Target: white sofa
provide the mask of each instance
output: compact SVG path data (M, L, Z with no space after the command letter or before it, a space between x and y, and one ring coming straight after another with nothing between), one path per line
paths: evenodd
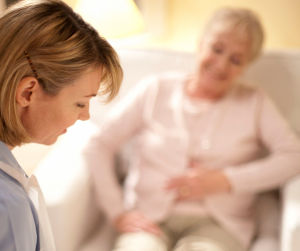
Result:
M100 123L105 113L109 111L110 107L116 102L140 79L148 74L172 70L191 70L195 65L195 54L156 50L118 50L125 75L123 85L119 96L111 105L103 106L97 98L91 102L91 120L87 122L77 122L67 133L58 140L57 144L48 151L35 156L41 160L36 169L36 173L48 205L49 214L57 244L61 251L85 251L108 250L114 232L107 222L99 209L95 206L92 187L89 177L89 173L81 153L90 137L97 129L97 124ZM245 79L258 85L266 91L275 101L296 132L300 134L300 51L268 51L263 54L262 58L253 64L244 75ZM300 251L300 176L292 178L282 190L283 216L281 232L280 236L282 251ZM279 211L278 202L271 197L260 197L263 202L261 211L269 217L261 216L259 220L260 234L252 247L252 251L274 251L279 250L278 228L279 224ZM30 149L30 144L24 148Z

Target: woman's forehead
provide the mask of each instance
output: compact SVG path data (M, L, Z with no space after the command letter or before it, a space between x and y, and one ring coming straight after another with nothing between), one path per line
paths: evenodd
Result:
M211 27L209 30L207 30L204 36L215 34L222 34L227 35L225 34L232 35L236 35L234 36L239 37L242 39L248 39L251 37L250 34L249 29L247 29L244 25L240 24L240 25L228 22L226 23L218 23L212 26Z
M209 32L208 31L202 39L207 41L214 42L229 42L237 44L237 45L246 46L250 49L249 46L251 47L251 37L247 31L238 27L219 26L214 28L212 28Z

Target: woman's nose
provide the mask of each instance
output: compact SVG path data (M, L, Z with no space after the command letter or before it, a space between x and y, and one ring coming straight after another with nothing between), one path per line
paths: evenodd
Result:
M78 119L83 121L88 120L90 119L89 106L88 104L79 115Z
M219 58L219 59L217 63L217 70L221 73L226 73L228 71L229 61L226 57L223 57Z
M88 110L87 112L84 112L80 113L79 118L78 119L83 121L88 120L90 119L90 115Z

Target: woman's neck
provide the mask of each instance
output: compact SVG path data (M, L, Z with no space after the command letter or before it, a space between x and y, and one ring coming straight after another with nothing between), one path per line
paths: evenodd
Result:
M11 151L16 147L12 146L11 146L5 143L6 145L9 149Z
M188 96L192 98L199 99L207 100L211 101L215 101L221 98L225 93L219 93L215 91L205 88L201 85L199 80L195 77L193 77L187 81L185 87L185 91Z

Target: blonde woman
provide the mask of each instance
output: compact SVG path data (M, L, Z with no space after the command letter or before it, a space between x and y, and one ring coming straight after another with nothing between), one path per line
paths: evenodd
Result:
M240 251L248 249L255 232L253 212L257 193L278 187L289 178L300 171L300 146L298 140L282 117L265 94L255 88L244 85L238 78L244 70L260 53L264 35L260 21L254 13L247 9L223 8L214 14L207 26L198 46L198 64L194 73L177 72L151 76L140 83L109 115L97 137L93 138L86 153L97 193L97 200L119 234L114 246L113 251L161 251L172 250ZM113 171L113 156L126 140L135 136L129 169L129 173L125 182L125 192L118 184ZM265 149L270 153L266 158L261 155Z
M68 128L78 120L89 120L89 100L98 94L106 96L108 102L114 98L118 92L122 77L122 72L117 54L105 39L101 38L98 33L69 7L60 0L33 0L31 1L22 1L8 8L2 15L0 19L0 119L0 250L32 251L37 250L52 251L56 250L43 197L37 181L33 175L29 178L17 162L11 152L14 147L31 142L49 145L54 143L60 135L66 133Z

